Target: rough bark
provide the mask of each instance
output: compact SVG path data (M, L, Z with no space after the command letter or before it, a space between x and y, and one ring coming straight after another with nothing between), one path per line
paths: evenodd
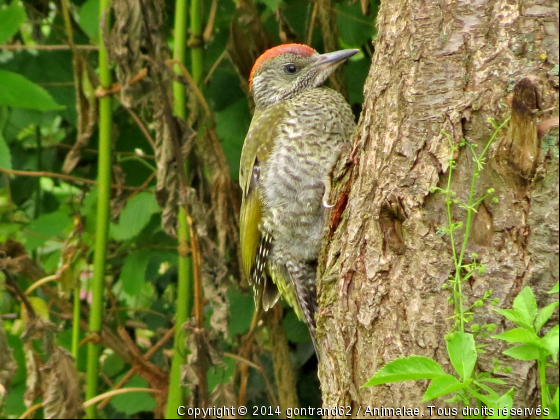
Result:
M337 202L329 217L319 270L317 332L321 356L319 371L325 409L337 406L367 407L419 406L428 417L427 405L445 406L443 402L420 404L427 382L421 381L359 389L377 370L399 356L415 354L428 356L450 369L444 336L452 327L448 318L454 313L441 286L454 271L449 239L437 228L447 226L444 196L430 192L433 187L446 187L450 148L440 130L445 129L456 143L464 138L482 148L494 129L487 121L490 116L500 122L512 115L512 121L492 146L485 168L477 182L477 197L493 187L500 202L485 201L478 210L466 256L476 252L487 267L485 275L476 275L464 288L470 304L491 288L500 300L499 307L511 307L512 300L526 284L532 287L540 307L552 301L546 293L558 280L558 131L554 129L540 139L537 135L537 122L558 114L558 2L553 0L485 0L459 1L437 0L394 0L382 2L378 16L378 31L370 73L365 86L364 109L346 167L334 174L340 179L329 202ZM479 356L478 370L491 371L494 358L514 368L504 379L516 387L515 407L527 407L539 405L536 366L529 362L519 362L501 355L506 345L501 340L483 339L487 353ZM458 154L451 187L465 203L474 165L469 151L464 148ZM474 323L497 323L497 333L512 327L486 305L476 310ZM464 221L465 212L454 207L454 219ZM549 382L558 382L558 372L551 371Z

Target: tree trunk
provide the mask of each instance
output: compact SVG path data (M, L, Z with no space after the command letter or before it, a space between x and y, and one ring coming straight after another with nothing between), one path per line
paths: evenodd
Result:
M443 401L420 404L428 381L411 381L383 386L360 388L380 367L397 357L415 354L431 357L451 372L444 336L452 328L453 307L446 301L450 294L441 288L454 271L449 235L440 233L447 225L445 198L432 187L446 188L451 147L441 130L448 132L453 142L477 143L479 153L494 131L487 118L494 118L500 123L512 115L512 119L490 148L482 174L477 181L476 196L481 197L490 188L495 188L499 203L487 199L477 208L466 254L476 253L487 270L464 284L464 295L470 305L491 288L500 308L509 308L518 292L528 284L534 291L540 308L555 297L545 294L558 280L558 131L554 128L544 135L537 132L537 122L558 114L558 2L553 0L481 0L475 1L395 0L382 2L377 19L378 31L372 65L364 90L364 108L346 166L335 171L335 187L330 202L337 202L330 215L319 268L317 334L321 355L319 370L324 407L351 406L355 415L358 407L418 407L429 417L428 405L445 406ZM528 407L540 404L537 365L504 357L505 342L488 337L478 342L486 344L486 354L479 354L478 369L491 372L494 358L513 368L503 379L515 388L514 407ZM474 165L470 150L462 147L456 156L451 188L466 203ZM497 333L513 326L485 305L476 309L473 323L497 323ZM465 210L453 206L454 221L465 221ZM558 382L558 372L549 371L549 383Z

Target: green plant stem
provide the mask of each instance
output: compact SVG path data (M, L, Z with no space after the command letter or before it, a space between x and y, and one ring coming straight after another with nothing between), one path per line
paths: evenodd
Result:
M102 324L104 280L109 219L109 208L111 185L110 175L111 159L111 128L112 120L111 97L107 95L99 99L99 144L98 167L98 193L94 261L94 271L91 285L92 301L90 310L89 329L89 334L99 334ZM99 373L99 358L101 347L93 338L88 344L87 376L86 391L86 400L93 398L97 393ZM99 73L102 88L109 88L111 84L111 77L108 62L108 54L103 42L102 32L99 36ZM100 0L100 22L106 14L108 18L110 0ZM89 418L96 418L96 405L86 407L86 413Z
M80 282L78 281L74 287L73 296L73 313L72 336L72 356L74 357L76 366L78 366L79 339L80 325Z
M190 241L190 234L186 218L186 212L182 204L180 205L178 215L178 247L179 251L178 266L178 275L177 298L173 355L169 383L169 388L165 418L179 418L177 408L183 404L184 390L181 386L181 367L185 362L185 351L184 347L185 333L183 326L192 310L193 271L192 256L188 254L188 245ZM176 0L174 30L174 60L185 63L187 22L187 0ZM184 86L178 82L173 82L173 89L174 100L173 107L174 114L181 119L186 119L186 103ZM180 67L177 63L174 67L175 72L181 74ZM188 174L188 166L182 169Z
M192 282L192 257L187 254L189 239L189 234L184 207L180 205L178 219L178 239L179 247L178 270L178 283L175 328L172 362L169 383L169 390L165 416L167 419L178 418L177 408L183 404L184 394L184 390L181 386L181 367L185 362L185 333L183 326L192 310Z
M460 331L464 334L464 312L462 294L462 283L463 281L461 269L464 256L466 250L471 227L473 210L472 205L473 205L476 181L479 175L479 168L477 164L471 180L467 210L467 217L465 225L465 229L459 257L456 263L455 281L456 281L457 292L460 297L459 299L460 327Z
M546 380L546 373L547 357L545 354L544 358L542 355L538 360L538 366L539 376L541 391L541 400L542 408L548 408L550 404L550 397L548 387Z
M479 159L483 159L487 151L501 130L501 129L505 127L508 122L510 121L511 117L508 117L501 125L496 128L492 136L486 145L482 153L481 154Z
M469 199L467 209L467 218L465 226L465 232L461 248L461 251L458 262L458 267L461 267L470 233L474 204L474 197L476 180L477 180L483 167L483 163L484 157L491 144L492 144L500 130L505 126L509 120L508 117L500 126L496 128L493 134L487 143L481 154L477 157L473 149L473 153L475 164L475 168L473 176L471 178L471 183L469 193ZM459 270L459 280L460 278L460 268Z
M191 41L191 58L192 70L191 72L193 79L199 88L202 80L203 72L203 56L202 41L203 43L202 34L202 0L191 0L190 15L191 20L190 25Z
M460 265L458 265L453 225L451 203L452 205L451 194L451 182L453 170L455 163L453 159L453 153L457 150L457 146L453 146L450 136L445 132L451 148L451 156L449 166L449 170L447 183L447 187L445 192L446 196L446 204L448 220L449 233L455 269L455 277L453 285L453 296L455 312L457 315L457 308L461 308L462 304L461 294L459 294L457 278L457 273L460 273ZM462 315L458 318L462 319Z
M191 0L190 6L190 37L189 44L191 51L191 72L193 80L200 92L202 92L203 70L203 61L202 0ZM197 346L200 350L204 345L201 341L204 339L200 332L204 331L204 299L202 282L200 272L201 263L198 242L196 232L192 231L191 248L194 262L193 266L194 292L194 313L197 329L199 332L196 337L197 342ZM198 378L197 397L196 403L201 407L205 407L208 402L207 363L205 353L199 351L197 363L197 374ZM199 127L198 134L199 138L204 138L205 122L200 118L201 114L198 111L199 106L197 103L194 117L199 120ZM189 225L192 230L192 218L187 214Z
M129 156L118 159L118 162L121 163L127 161L136 161L140 163L149 169L153 172L157 172L157 168L153 166L140 156Z
M185 63L187 28L187 0L176 0L174 30L174 44L173 59L179 62ZM173 109L175 115L183 119L186 119L186 111L185 90L183 84L177 81L173 82L173 94L174 98ZM174 64L174 72L181 75L181 69L179 64Z
M42 139L40 127L41 126L37 125L35 127L36 140L37 154L37 170L38 172L42 171L42 155L43 151L42 144ZM40 176L37 180L35 199L34 218L36 219L40 216L41 212L41 180Z
M462 274L462 268L464 256L466 251L471 229L474 207L482 202L488 195L486 195L475 203L474 198L476 182L484 165L484 158L489 148L502 128L509 122L510 118L507 118L500 126L496 127L493 134L485 146L481 154L478 157L472 148L471 149L475 163L475 169L471 180L468 203L466 207L467 211L467 216L465 224L465 231L462 242L459 257L457 258L452 220L450 191L452 170L454 162L450 163L449 173L446 194L446 201L450 238L455 266L455 272L453 288L454 292L453 295L455 310L455 314L459 319L459 330L464 333L464 312L462 293L462 282L469 278L472 274L468 274L463 279ZM457 147L452 145L450 136L446 135L452 149L452 154Z

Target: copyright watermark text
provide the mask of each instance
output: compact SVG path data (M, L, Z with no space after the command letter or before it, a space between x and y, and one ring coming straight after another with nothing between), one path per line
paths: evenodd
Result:
M198 418L204 418L211 417L219 419L225 417L232 417L243 416L247 414L247 408L243 406L240 406L236 408L232 406L230 407L215 407L205 408L191 407L179 406L177 410L177 414L182 417L183 416Z

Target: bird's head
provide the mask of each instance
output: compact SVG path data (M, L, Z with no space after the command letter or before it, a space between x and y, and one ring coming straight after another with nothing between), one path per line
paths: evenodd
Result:
M339 64L360 50L350 49L323 54L319 54L311 47L299 44L284 44L265 51L256 61L252 69L249 81L254 100L258 109L266 108L282 100L288 99L303 91L322 85Z

